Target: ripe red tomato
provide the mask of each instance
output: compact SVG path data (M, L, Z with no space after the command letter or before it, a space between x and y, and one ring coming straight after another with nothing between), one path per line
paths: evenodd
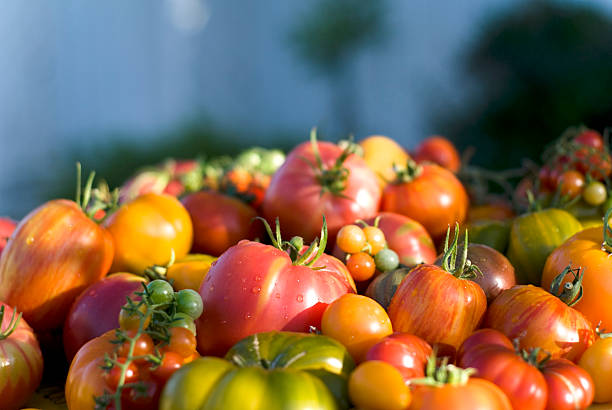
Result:
M603 138L600 133L594 130L590 129L586 129L573 138L573 142L580 145L585 145L599 150L604 148Z
M16 222L9 218L0 217L0 254L1 254L6 245L9 238L11 236L17 225Z
M111 235L87 216L75 202L66 200L52 200L34 210L20 222L7 246L0 257L0 300L17 307L31 326L38 331L56 328L62 324L74 299L89 285L101 279L108 272L113 256L113 243Z
M171 351L164 351L161 364L155 368L152 372L153 377L160 382L165 383L184 363L185 359L179 354L175 352Z
M193 224L194 234L192 252L208 254L215 256L219 255L242 239L255 239L263 234L262 223L253 220L258 214L252 207L235 198L213 191L202 191L188 195L181 201L189 213Z
M43 369L43 357L36 337L32 329L23 318L18 319L18 314L7 304L0 302L0 395L3 409L18 409L27 401L37 388L41 381Z
M287 237L300 236L309 243L320 233L323 214L327 219L330 238L330 244L334 242L336 234L342 226L373 216L378 210L381 194L376 175L359 156L350 153L340 165L336 164L343 155L343 150L337 145L327 142L307 142L301 144L291 151L284 163L273 176L262 203L262 211L265 218L272 223L280 217L280 225ZM314 146L319 153L321 165L317 163Z
M483 328L476 331L465 340L458 351L456 359L457 363L461 363L465 353L481 345L497 345L511 349L515 348L512 343L504 334L497 330L487 328Z
M272 246L244 240L227 250L212 266L201 286L200 291L205 308L203 313L197 321L198 350L204 355L222 355L235 343L245 337L259 332L275 330L284 330L308 332L311 326L320 327L322 315L328 304L344 294L355 291L354 283L344 264L334 257L323 254L312 267L294 264L287 253Z
M403 177L385 187L380 210L398 213L410 217L423 225L435 241L443 238L448 228L456 223L462 224L466 218L469 202L466 190L458 179L449 171L437 165L431 164L425 164L408 171L407 177ZM415 177L410 177L409 173L415 173Z
M569 170L562 173L559 178L558 182L560 189L561 194L573 198L581 194L585 184L585 179L583 175L579 172L574 170Z
M454 173L458 172L461 166L461 161L460 156L456 148L452 142L445 138L440 136L434 136L424 139L417 147L413 156L418 163L429 161L437 164L449 170Z
M70 362L78 350L88 341L103 334L112 329L119 327L118 317L122 307L126 302L126 297L131 295L135 292L143 290L142 283L146 280L142 277L127 273L117 273L109 276L89 286L74 302L66 318L63 329L63 343L66 356Z
M387 362L397 368L406 382L414 378L421 378L425 376L425 366L429 357L432 352L431 346L421 338L407 333L394 333L385 337L369 349L366 355L366 360L379 360Z
M548 392L547 409L563 410L584 409L589 407L593 401L595 390L593 380L587 371L578 366L566 359L555 359L545 362L541 367L541 371L547 383Z

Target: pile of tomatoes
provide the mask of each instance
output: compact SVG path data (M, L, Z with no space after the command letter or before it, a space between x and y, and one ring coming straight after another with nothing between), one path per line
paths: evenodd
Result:
M274 150L250 149L235 158L200 161L170 161L135 174L118 192L95 184L93 172L84 184L78 171L76 200L56 199L40 205L19 222L0 218L0 409L22 409L44 379L62 369L43 368L62 346L68 367L64 388L67 409L327 409L576 409L612 401L612 340L604 330L612 328L612 258L612 212L608 204L612 166L608 145L597 131L573 128L545 151L541 167L528 169L512 198L475 197L455 146L444 137L427 137L411 154L390 138L379 136L338 144L318 140L314 129L309 138L286 155Z

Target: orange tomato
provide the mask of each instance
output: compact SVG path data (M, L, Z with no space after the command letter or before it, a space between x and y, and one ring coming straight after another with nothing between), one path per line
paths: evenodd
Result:
M359 144L363 150L363 157L369 168L373 170L377 177L381 190L385 187L389 181L393 180L395 174L393 169L393 165L404 166L409 157L405 150L392 139L384 136L375 135L370 136L359 142Z
M176 258L183 258L191 248L193 236L193 229L189 213L177 199L169 195L150 193L138 197L122 206L106 220L105 225L112 236L115 244L115 256L110 272L124 271L138 273L142 273L146 267L156 264L164 266L170 259L173 250Z
M383 361L375 360L371 360L362 363L351 373L348 384L349 396L353 404L358 408L372 410L402 410L407 408L411 400L411 395L408 387L404 382L403 378L399 371L391 365Z
M464 384L445 384L441 386L435 386L415 385L412 391L412 403L408 410L437 410L442 409L465 410L511 410L512 407L508 398L500 388L493 383L487 380L478 378L471 378Z
M365 296L354 294L345 294L330 304L323 313L321 325L322 333L339 341L345 346L357 363L364 360L368 350L381 339L393 332L391 322L384 308L374 300Z
M207 274L212 264L217 258L209 255L195 254L191 254L174 262L167 270L166 278L173 281L173 286L176 291L187 289L191 289L199 291L201 283Z
M594 403L605 403L612 402L612 390L610 387L612 384L612 338L605 338L598 340L589 347L584 353L578 363L580 367L586 370L593 380L595 390Z

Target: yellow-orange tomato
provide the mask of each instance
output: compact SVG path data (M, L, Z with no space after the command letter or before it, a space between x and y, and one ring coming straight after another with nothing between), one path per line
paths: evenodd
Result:
M612 338L605 338L598 340L586 350L579 361L579 366L586 370L593 380L595 389L594 403L605 403L612 402Z
M363 150L363 157L368 167L374 171L378 178L379 186L383 189L389 181L393 180L395 176L393 165L404 166L408 159L408 155L404 149L392 139L384 136L375 135L366 138L358 143Z
M371 360L362 363L350 374L348 387L349 396L353 404L359 409L376 410L399 410L406 409L409 405L411 401L411 394L400 373L395 367L383 361L375 360Z
M345 294L330 304L326 309L322 317L321 327L322 333L339 341L345 346L357 363L363 361L370 347L386 336L393 332L391 322L384 308L370 297L354 294Z
M212 264L217 258L213 256L200 254L192 254L178 260L168 268L166 277L170 280L173 280L172 284L175 290L191 289L199 291L202 280L204 279Z
M193 232L192 223L188 212L178 200L170 195L149 193L138 197L122 206L106 221L105 226L112 235L115 246L115 255L110 272L123 271L141 273L149 266L156 264L163 265L170 261L172 249L177 259L186 256L192 246Z

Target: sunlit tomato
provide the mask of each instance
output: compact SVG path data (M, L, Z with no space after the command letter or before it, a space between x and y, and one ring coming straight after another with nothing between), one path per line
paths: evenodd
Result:
M11 236L18 223L9 218L0 217L0 255L6 245L9 238Z
M399 285L404 278L409 273L411 268L399 268L392 271L382 273L378 275L371 281L366 290L365 295L377 301L382 306L387 309Z
M140 196L123 205L105 221L105 226L112 235L115 246L115 257L110 271L114 272L123 271L141 273L148 267L155 264L164 266L170 259L173 250L176 258L180 258L186 255L191 248L193 233L192 223L187 211L176 198L165 194L155 194L151 193Z
M382 190L386 184L393 179L395 174L393 168L394 165L402 165L406 163L408 155L404 149L392 139L384 136L375 135L370 136L359 142L359 144L363 150L363 159L376 175L380 186Z
M368 350L376 343L393 332L391 322L385 310L376 301L365 296L353 294L345 294L331 303L326 309L322 317L321 326L322 333L339 341L345 346L357 363L362 362Z
M457 353L456 359L457 363L461 363L466 352L467 352L479 346L487 344L488 345L498 345L512 350L514 347L511 341L504 334L497 330L486 328L478 329L464 341Z
M174 288L177 291L185 289L199 290L201 283L208 272L212 264L217 258L209 255L191 254L174 262L167 270L166 276L168 280L171 280Z
M152 374L155 379L162 382L166 382L184 363L184 358L180 354L173 351L164 351L161 363L157 367L152 370Z
M378 227L374 226L364 226L363 230L366 237L366 241L369 249L369 252L373 255L377 254L381 250L387 245L385 233Z
M119 321L119 327L124 330L136 330L139 328L141 320L144 320L143 324L143 328L147 328L149 324L151 319L150 315L143 318L143 316L146 312L146 306L141 304L138 309L143 315L138 314L137 312L131 312L123 308L120 311L118 319Z
M143 332L134 342L134 346L132 356L142 356L154 354L155 346L152 338L147 334ZM130 347L131 343L129 340L120 345L117 351L117 355L120 356L127 357ZM128 337L132 338L137 334L134 330L126 332ZM139 360L138 364L146 363L142 360Z
M23 318L18 319L18 313L7 304L0 302L0 394L3 409L18 409L27 401L37 388L41 381L43 369L43 357L36 337L33 331Z
M594 395L594 386L593 381L588 372L566 359L552 359L544 363L540 369L546 381L548 390L547 409L562 410L585 409L590 406L593 401Z
M272 246L244 240L227 250L212 266L201 286L200 291L205 309L197 322L198 349L202 354L222 355L240 339L255 333L273 330L309 331L311 325L320 329L321 317L327 305L345 293L355 292L354 283L344 264L336 258L323 254L312 266L294 265L289 255L285 252Z
M165 350L174 352L180 355L181 357L186 358L194 354L196 350L197 342L194 333L187 329L182 327L172 327L170 330L170 339L168 345L164 347Z
M594 342L592 346L587 349L582 356L579 362L579 366L588 372L593 381L595 390L594 397L594 402L599 403L605 403L612 402L612 389L610 389L612 381L612 338L601 338Z
M34 210L20 222L7 246L0 257L0 300L18 308L31 326L38 331L51 329L61 326L75 298L89 285L99 280L107 274L113 257L113 243L111 235L89 218L75 202L66 200L52 200Z
M119 326L118 318L122 307L126 302L128 296L135 297L134 292L143 291L142 283L146 280L142 277L127 273L117 273L109 276L91 285L81 293L72 305L64 323L63 332L63 343L66 356L70 362L82 345L88 341L106 332Z
M608 197L606 187L604 184L598 181L593 181L587 184L582 193L584 201L588 204L592 206L598 206L604 203Z
M425 164L408 170L404 173L399 175L397 180L386 187L384 191L381 206L382 211L394 212L410 217L423 225L435 241L443 238L449 226L458 223L462 224L467 215L469 200L465 189L459 180L448 170L433 164Z
M253 220L258 214L253 208L238 199L213 191L201 191L189 195L182 199L183 204L189 213L192 221L194 230L192 252L201 253L217 256L242 239L254 239L263 235L263 225L258 221Z
M364 281L370 279L374 274L376 270L375 260L366 252L360 252L349 256L346 264L348 270L355 281Z
M338 233L337 239L336 243L340 250L346 253L353 254L360 252L364 248L366 244L366 236L362 228L358 226L353 224L349 224L342 227Z
M411 379L424 377L424 371L427 360L432 352L431 346L421 338L407 333L394 333L385 337L371 347L366 354L366 360L381 360L390 364L397 368L404 379L407 383Z
M511 204L509 202L500 200L482 205L469 206L468 214L468 222L472 223L478 221L484 220L489 221L504 221L513 218L515 214Z
M508 398L498 386L487 380L475 377L471 377L465 384L444 384L440 386L414 385L412 389L412 402L408 410L438 410L442 409L465 410L511 410L512 406Z
M360 364L351 374L348 385L349 395L352 403L359 408L373 410L403 410L407 408L411 400L411 396L410 391L399 371L391 365L383 361L374 360L370 360Z
M287 237L300 236L307 242L314 240L321 230L322 218L324 214L327 220L331 244L335 241L335 237L340 228L359 219L364 219L374 215L378 210L381 194L376 175L358 155L351 154L339 164L344 151L336 145L328 142L307 142L299 145L289 153L285 162L273 176L262 203L262 211L265 218L272 224L278 216L283 231ZM321 163L319 167L314 148L318 151Z
M441 136L433 136L425 139L418 145L414 153L414 159L420 163L427 161L435 163L455 173L458 172L461 166L461 161L459 153L451 141Z
M581 194L585 184L585 179L583 175L579 172L574 170L569 170L564 172L563 172L559 178L558 182L560 189L560 193L569 197L570 198L574 198Z
M116 390L120 382L122 371L120 367L116 365L109 371L104 373L104 378L105 382L109 389ZM130 363L127 367L124 378L124 383L135 383L139 378L138 368L135 363ZM120 357L116 360L122 364L126 363L126 357Z

